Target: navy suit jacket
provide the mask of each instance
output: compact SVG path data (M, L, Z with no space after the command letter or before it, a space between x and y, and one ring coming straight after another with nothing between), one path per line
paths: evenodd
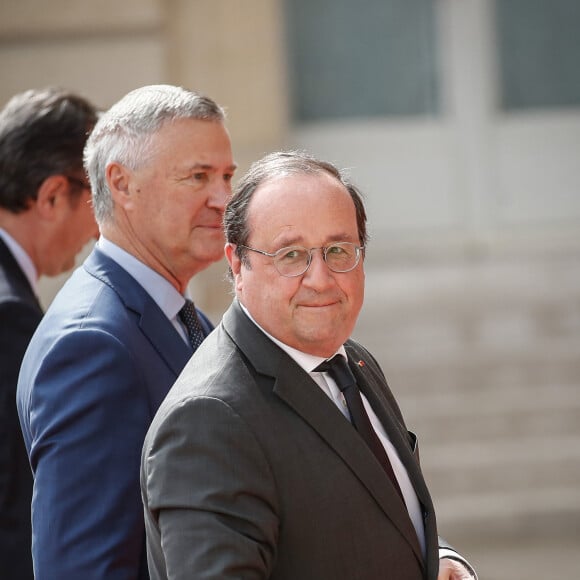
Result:
M115 262L95 248L83 265L72 275L52 303L31 342L23 362L17 393L18 410L34 476L34 493L32 502L33 558L36 579L124 579L147 578L143 511L139 488L139 466L144 436L159 405L193 352L157 305L139 283ZM209 322L200 312L201 323L206 333L212 328Z
M30 506L32 491L32 477L16 411L16 387L21 363L28 344L43 315L42 309L26 277L7 246L0 238L0 568L3 576L20 580L32 580Z

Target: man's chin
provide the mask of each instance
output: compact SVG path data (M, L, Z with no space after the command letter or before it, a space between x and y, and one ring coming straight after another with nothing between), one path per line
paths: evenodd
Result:
M198 262L206 264L206 267L223 259L225 256L222 245L218 250L214 251L210 251L200 252L193 252L193 259Z
M336 335L330 336L324 336L318 335L309 337L308 340L303 340L300 347L295 347L301 351L316 356L328 358L335 354L339 348L347 340L341 341Z
M303 330L301 339L302 347L298 349L314 355L327 357L335 353L340 346L349 338L344 333L343 328L335 325L326 326L320 325L316 326L309 324Z

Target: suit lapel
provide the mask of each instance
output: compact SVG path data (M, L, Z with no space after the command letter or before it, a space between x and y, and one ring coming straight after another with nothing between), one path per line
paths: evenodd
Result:
M174 372L178 376L193 353L192 348L183 340L176 330L156 304L152 300L148 300L143 306L141 313L140 326L143 331L156 350Z
M418 464L413 455L407 431L394 414L384 394L384 385L378 383L373 375L365 372L364 368L349 360L351 369L360 388L367 399L385 430L389 439L395 448L403 464L407 470L416 492L420 501L424 504L430 501Z
M415 531L406 508L380 465L362 438L357 435L352 426L339 411L334 404L311 379L306 373L291 361L285 368L287 372L279 377L274 386L274 392L298 413L327 443L344 461L377 502L381 508L412 546L419 560L423 560Z
M139 325L143 333L176 376L180 373L192 354L191 348L182 338L158 306L140 284L113 260L95 248L83 265L89 273L111 287L119 296L127 308L135 313L139 318Z
M309 424L343 460L412 547L419 561L424 564L416 533L406 509L383 470L368 447L333 403L316 384L308 374L251 322L235 300L233 304L223 318L224 327L258 372L273 377L274 383L273 392Z
M392 406L387 399L384 380L379 380L376 375L370 372L367 364L359 365L358 353L347 347L347 352L352 359L349 359L350 366L361 390L369 402L387 434L406 470L423 510L428 559L432 555L427 564L429 569L435 569L438 565L438 543L435 514L432 500L420 468L418 458L414 455L406 428L395 414Z

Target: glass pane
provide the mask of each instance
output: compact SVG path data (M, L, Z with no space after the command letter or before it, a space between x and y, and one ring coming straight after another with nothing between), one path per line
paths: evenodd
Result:
M501 107L506 110L580 105L580 0L497 0L496 5L496 17L499 45L501 96Z
M438 111L438 92L435 47L435 9L433 0L333 0L285 0L292 108L293 118L298 121L348 117L366 117L380 115L410 115L433 114Z

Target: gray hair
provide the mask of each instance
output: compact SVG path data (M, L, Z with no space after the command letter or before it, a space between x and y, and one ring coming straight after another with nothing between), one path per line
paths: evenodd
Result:
M131 91L101 116L87 142L84 152L84 163L91 185L95 217L99 224L111 220L113 215L113 202L111 193L106 180L106 167L114 162L134 170L147 163L152 152L152 143L154 135L166 124L179 119L190 119L211 121L224 123L226 112L216 103L207 97L180 87L168 85L152 85L139 88Z
M237 184L231 199L226 208L224 216L224 222L226 241L236 245L236 253L243 263L247 265L247 251L242 247L246 245L250 235L248 223L248 208L254 193L260 185L279 177L301 174L308 174L312 175L326 173L342 184L351 196L355 207L358 233L360 245L365 246L368 241L368 236L366 224L367 218L361 192L347 178L337 167L328 162L317 159L307 153L299 151L289 151L272 153L255 162Z

